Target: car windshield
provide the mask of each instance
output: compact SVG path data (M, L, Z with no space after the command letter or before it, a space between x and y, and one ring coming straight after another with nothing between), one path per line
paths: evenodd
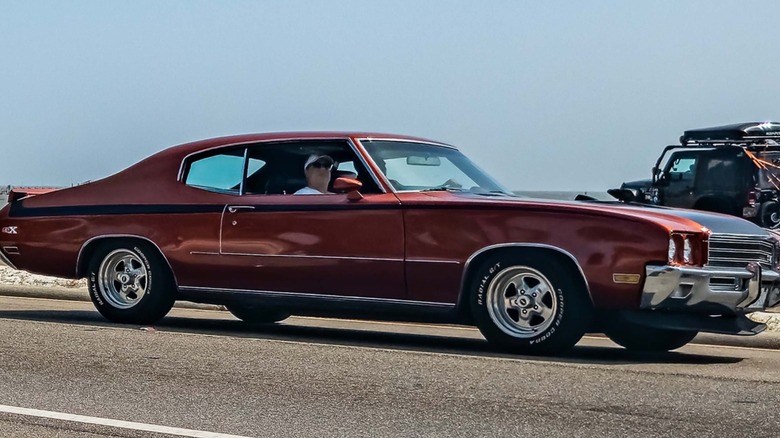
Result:
M466 191L481 194L512 194L479 168L469 159L457 150L453 148L431 144L405 141L377 140L363 140L361 142L371 157L397 191L432 191L436 190L459 191Z

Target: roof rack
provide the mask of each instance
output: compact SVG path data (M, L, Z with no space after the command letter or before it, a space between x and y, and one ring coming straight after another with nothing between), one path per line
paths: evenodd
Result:
M768 146L779 146L776 142L780 142L780 123L776 122L749 122L744 123L705 128L684 131L683 135L679 138L681 146L728 146L751 147L756 146L760 148Z

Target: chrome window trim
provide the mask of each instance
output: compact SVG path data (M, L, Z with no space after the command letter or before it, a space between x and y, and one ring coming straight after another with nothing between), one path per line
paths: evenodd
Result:
M0 260L1 262L15 270L19 270L18 269L8 258L4 253L3 250L0 250Z
M244 196L245 182L247 177L248 165L248 147L244 147L243 163L242 170L242 174L239 186L239 196Z
M279 143L301 141L315 141L320 140L324 141L335 140L345 140L364 166L366 170L383 193L388 193L375 174L351 137L347 136L317 137L300 136L298 137L288 137L269 139L247 141L225 144L202 149L188 154L181 160L177 178L177 181L183 183L185 165L191 157L213 151L225 148L232 148L245 146L245 167L249 146L267 143ZM238 196L243 196L243 191L242 193ZM242 177L242 185L244 179Z
M458 149L451 145L433 141L415 140L392 137L361 137L356 139L365 153L366 157L371 160L372 164L378 168L379 167L374 160L363 144L363 141L379 141L400 142L424 144L448 148L457 151ZM385 175L381 173L381 178L384 182L384 186L388 187L393 194L401 193L406 191L402 191L396 190ZM374 173L368 165L367 167L370 173ZM378 179L375 175L374 180Z
M436 146L440 146L445 147L451 149L458 150L458 148L452 145L440 142L433 141L429 140L411 139L407 139L389 136L390 137L361 137L356 139L362 143L362 141L383 141L400 142L411 143L428 144Z
M388 193L383 184L382 184L373 170L366 160L366 158L352 138L348 138L348 142L353 151L357 156L365 169L374 181L377 186L381 191L384 194ZM364 155L369 155L366 150ZM388 183L388 187L391 187L392 191L392 187Z
M545 244L523 243L504 243L502 244L496 244L484 247L470 255L464 264L458 301L459 304L466 290L466 277L468 273L471 262L477 257L485 252L500 248L508 248L513 247L545 249L552 250L560 253L572 260L576 266L584 282L587 293L592 304L593 300L587 279L581 265L576 258L569 252L559 247Z
M78 279L78 268L80 265L83 252L86 247L92 242L99 239L122 238L134 238L148 242L156 248L168 267L169 270L177 288L177 282L176 275L168 259L162 250L155 242L148 238L140 235L124 234L107 234L92 237L83 243L77 256L75 269L75 273Z
M179 289L183 291L200 291L224 293L249 293L261 296L284 298L307 298L319 300L332 301L366 302L375 303L397 304L408 305L419 305L429 307L437 307L450 309L456 306L452 303L446 303L385 298L356 296L337 295L299 292L290 292L244 289L214 288L208 287L186 286L180 286Z
M191 157L224 148L232 148L240 146L244 146L248 144L252 144L254 142L239 142L239 143L216 146L194 152L187 155L181 160L177 178L177 181L182 183L186 185L187 184L183 181L184 175L185 164L189 159ZM246 148L245 153L246 155Z

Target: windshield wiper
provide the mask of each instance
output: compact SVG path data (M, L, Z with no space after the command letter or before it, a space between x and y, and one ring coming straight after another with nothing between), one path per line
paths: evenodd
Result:
M449 186L437 186L439 187L434 187L420 190L420 192L445 191L450 192L463 192L468 191L462 188L458 188Z
M497 196L514 197L518 197L517 195L499 190L490 190L492 191L484 192L474 192L479 195L490 196Z

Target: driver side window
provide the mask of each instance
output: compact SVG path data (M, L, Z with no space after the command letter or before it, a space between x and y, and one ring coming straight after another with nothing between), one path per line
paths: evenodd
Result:
M696 159L692 157L682 157L674 160L671 165L669 171L670 180L673 181L687 180L693 181L695 176Z

